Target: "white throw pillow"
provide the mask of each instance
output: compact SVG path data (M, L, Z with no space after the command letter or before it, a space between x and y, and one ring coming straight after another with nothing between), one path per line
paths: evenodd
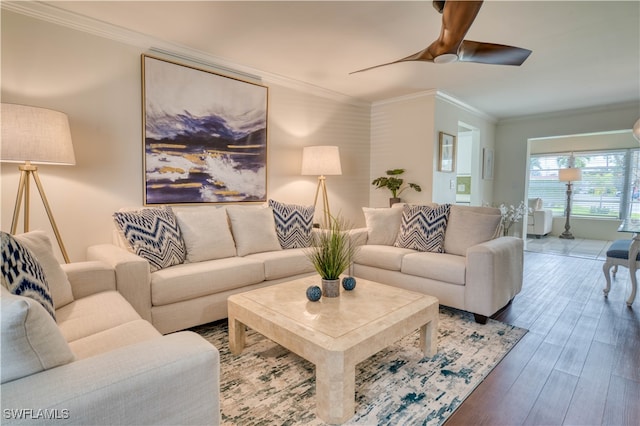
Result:
M225 208L204 207L204 208L197 207L187 210L180 210L176 209L175 212L178 222L187 249L186 261L190 263L223 258L231 257L236 255L236 250L228 221L226 210Z
M372 208L364 207L362 208L365 218L366 225L368 233L367 244L374 245L384 245L393 246L396 240L402 220L403 209L403 205L395 206L391 208Z
M28 297L24 297L11 294L4 286L0 286L1 296L0 301L1 327L0 342L2 363L1 374L1 382L4 383L14 380L74 361L75 357L68 345L54 320L38 302Z
M485 214L472 210L468 207L453 205L450 210L449 219L445 236L444 247L445 252L451 254L466 256L467 249L473 246L490 240L496 237L501 218L500 214Z
M528 207L533 210L539 210L543 208L543 200L540 198L532 198L528 199Z
M282 250L277 236L272 208L268 207L242 206L227 206L227 213L231 222L232 231L236 246L238 256L243 256L254 253Z
M37 230L14 236L15 240L31 251L43 269L55 308L58 309L74 301L71 285L66 274L62 269L54 254L50 240L45 232Z

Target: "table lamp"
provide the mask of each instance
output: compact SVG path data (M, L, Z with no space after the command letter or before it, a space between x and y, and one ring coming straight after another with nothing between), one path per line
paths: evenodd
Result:
M327 229L331 217L326 186L326 175L342 175L339 151L338 146L311 146L303 148L301 175L318 175L318 182L314 202L314 209L317 203L318 194L322 191L323 207L323 225Z
M574 239L574 237L570 230L571 199L572 189L572 182L578 181L582 180L581 169L575 168L567 168L565 169L559 169L559 181L566 182L567 189L566 192L567 197L566 214L565 230L560 236L559 234L559 238L564 239Z
M0 111L1 125L1 139L0 162L19 163L20 177L11 228L11 234L16 232L21 205L24 201L24 232L28 232L29 228L30 202L30 176L34 179L65 262L69 264L69 259L39 177L36 164L75 165L75 159L68 119L66 114L48 109L14 104L2 103Z

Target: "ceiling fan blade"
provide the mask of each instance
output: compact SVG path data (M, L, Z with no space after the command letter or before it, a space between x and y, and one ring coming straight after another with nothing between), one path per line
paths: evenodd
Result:
M350 73L348 74L353 74L362 72L370 70L377 68L386 66L402 62L413 61L418 61L433 62L433 59L427 51L427 49L424 50L417 53L401 59L395 61L374 66L359 70Z
M481 8L483 1L461 1L447 0L444 5L440 35L427 49L433 58L443 55L456 55L459 47Z
M508 65L519 66L528 58L532 51L527 49L499 44L478 42L468 40L464 40L461 44L458 51L458 60L462 62L469 62L499 65Z

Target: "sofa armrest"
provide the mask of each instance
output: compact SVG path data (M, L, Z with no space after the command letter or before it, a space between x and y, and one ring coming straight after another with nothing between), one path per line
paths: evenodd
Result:
M87 250L87 259L101 261L107 264L115 270L116 282L116 288L119 293L123 295L143 319L152 322L151 313L151 300L150 269L148 261L126 250L111 244L102 244L89 247Z
M180 332L146 341L80 360L3 384L2 389L3 424L52 424L45 416L34 421L36 410L45 410L56 415L55 424L115 425L120 424L152 425L199 424L220 424L219 387L220 358L216 348L194 332Z
M471 312L489 317L504 306L521 291L523 279L523 240L519 238L506 236L495 239L470 247L467 252L465 303L465 309Z
M116 291L116 279L114 269L104 262L96 261L87 261L85 262L77 262L66 264L61 264L62 269L66 273L72 288L74 299L79 299L97 293L107 291Z

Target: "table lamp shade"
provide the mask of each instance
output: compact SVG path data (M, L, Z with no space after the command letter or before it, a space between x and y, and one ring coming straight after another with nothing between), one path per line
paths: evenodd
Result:
M303 148L302 168L301 173L303 175L342 175L339 152L339 148L336 146L311 146Z
M582 178L581 173L581 169L575 168L568 168L564 169L559 169L559 181L570 182L581 181Z
M39 164L75 165L75 159L68 118L64 113L42 108L13 104L1 103L1 138L0 161L5 162L29 162Z

